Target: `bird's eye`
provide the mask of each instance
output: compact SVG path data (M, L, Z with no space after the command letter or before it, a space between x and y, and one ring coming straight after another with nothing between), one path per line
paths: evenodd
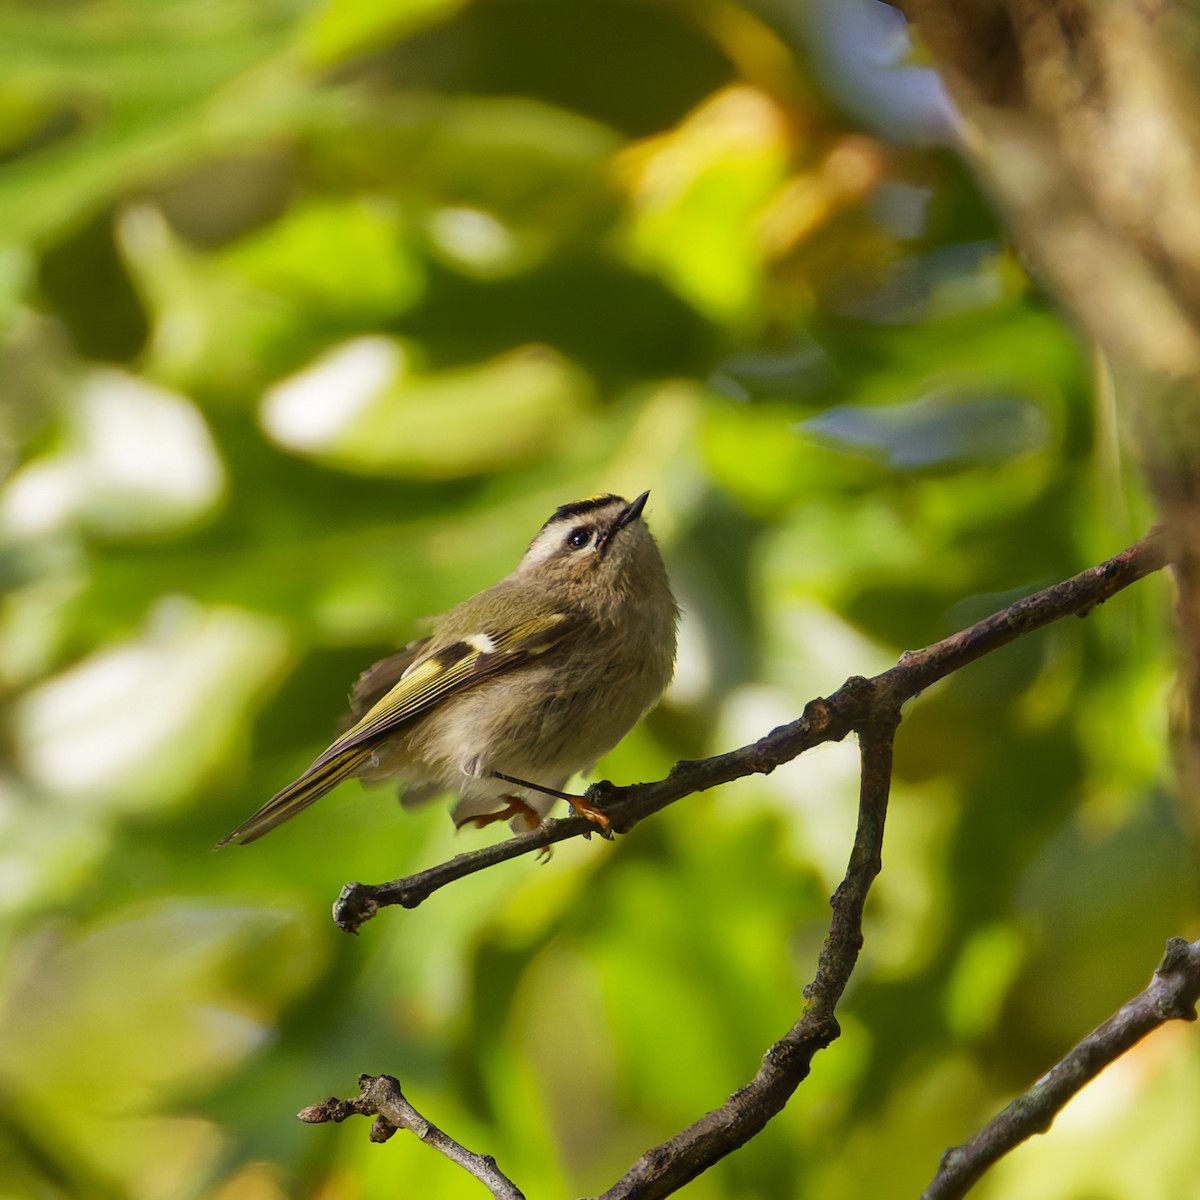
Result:
M591 532L587 527L577 527L571 531L566 540L568 546L574 549L578 549L583 547L588 544L591 539Z

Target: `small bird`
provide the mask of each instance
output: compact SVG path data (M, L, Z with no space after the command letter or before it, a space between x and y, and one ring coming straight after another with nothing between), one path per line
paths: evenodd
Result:
M351 691L349 727L292 783L280 791L217 845L251 842L312 804L345 778L399 781L401 803L412 806L445 791L459 794L451 815L459 827L508 819L515 830L536 828L557 797L566 799L576 811L607 831L609 819L592 803L561 791L568 779L612 749L659 698L674 672L678 611L658 547L642 518L648 491L630 502L610 493L560 506L539 530L513 573L434 620L432 636L413 642L364 671Z

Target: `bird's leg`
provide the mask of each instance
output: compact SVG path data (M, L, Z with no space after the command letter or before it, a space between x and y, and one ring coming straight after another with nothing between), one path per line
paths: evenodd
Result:
M536 829L541 821L539 814L529 805L519 798L512 795L501 797L509 802L503 810L467 819L477 828L483 828L498 821L521 818L529 831Z
M576 795L500 773L492 770L492 776L507 782L552 796L566 801L576 813L597 825L604 836L611 838L610 830L611 822L602 809L586 800L584 796Z
M520 818L524 821L527 831L531 832L541 825L542 819L532 807L519 798L511 795L502 798L509 802L505 808L497 812L467 819L477 828L483 828L497 821ZM544 846L537 852L537 859L539 863L549 862L553 854L552 846Z

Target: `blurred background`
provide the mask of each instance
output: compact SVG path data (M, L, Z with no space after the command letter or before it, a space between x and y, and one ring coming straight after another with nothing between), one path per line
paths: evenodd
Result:
M661 707L598 768L619 783L660 777L674 760L731 749L798 715L804 703L1135 541L1151 521L1103 371L1030 281L949 145L950 111L893 11L870 0L14 0L0 8L0 675L4 692L0 819L0 1197L24 1200L253 1200L480 1196L480 1185L408 1136L370 1146L365 1123L306 1128L292 1114L376 1071L396 1074L425 1115L502 1166L532 1198L596 1193L645 1149L724 1100L797 1016L853 835L855 747L827 746L776 773L685 800L611 846L595 838L485 872L345 937L328 914L344 881L392 879L504 834L453 831L444 804L402 813L387 792L345 786L260 844L213 853L211 846L324 748L358 671L421 631L421 620L506 573L554 506L600 490L643 491L685 612L677 679ZM844 1033L766 1133L686 1189L694 1199L918 1195L946 1145L962 1140L1147 979L1169 934L1197 935L1197 816L1178 809L1166 745L1173 662L1167 582L1160 576L965 670L913 704L900 731L885 865L868 910L866 951L840 1011ZM1181 1025L1155 1034L979 1185L980 1198L1188 1196L1200 1164L1200 1050Z

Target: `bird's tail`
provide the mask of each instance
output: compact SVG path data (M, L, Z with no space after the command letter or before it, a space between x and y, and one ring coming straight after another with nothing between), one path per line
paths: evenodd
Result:
M253 841L306 808L324 795L344 779L352 775L359 766L372 755L374 748L370 745L351 748L325 762L321 757L295 781L277 793L256 812L217 844L219 848L231 843L246 844Z

